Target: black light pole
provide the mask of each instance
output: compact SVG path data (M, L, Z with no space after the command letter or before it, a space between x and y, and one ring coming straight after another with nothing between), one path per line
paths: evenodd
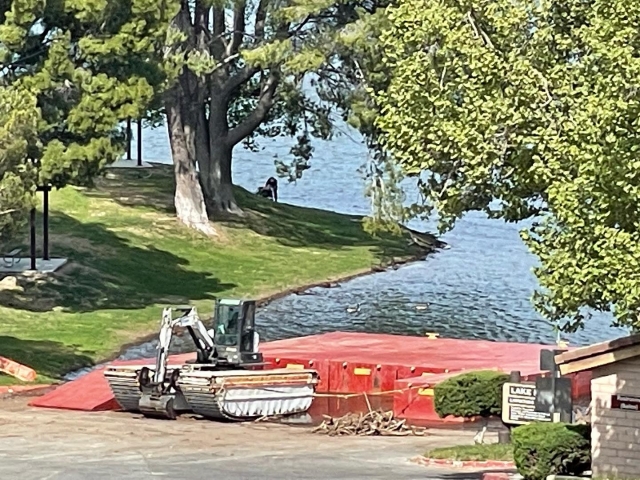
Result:
M47 184L43 188L43 260L49 260L49 194L50 188Z
M127 155L126 159L131 161L131 150L132 136L132 132L131 119L127 117L127 124L126 128L127 136Z
M138 121L137 128L137 140L138 138L137 147L137 158L138 166L142 166L142 119L141 117Z
M31 270L36 270L36 209L32 208L30 212L30 266Z

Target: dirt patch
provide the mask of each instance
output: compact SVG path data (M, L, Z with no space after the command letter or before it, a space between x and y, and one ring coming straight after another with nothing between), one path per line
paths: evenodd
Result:
M9 289L0 289L0 305L6 308L12 308L23 309L28 305L30 310L37 311L48 311L53 309L60 297L52 291L45 291L41 288L42 283L39 281L22 277L17 280L17 288Z
M71 297L75 298L73 302L76 307L92 307L101 303L99 299L105 295L99 288L93 287L82 279L92 278L96 279L100 278L102 282L117 282L117 279L98 270L81 264L70 262L61 269L52 274L25 274L17 276L17 287L13 289L0 289L0 304L9 308L25 309L31 311L41 312L50 311L60 311L66 308L60 305L68 305ZM83 295L77 296L74 292L75 288L82 289Z
M144 418L140 415L121 412L101 412L91 413L27 407L28 398L14 396L0 400L0 424L3 432L0 436L18 434L22 439L36 441L40 439L65 438L56 448L62 450L79 448L83 445L100 445L100 450L108 452L144 448L148 453L169 449L176 453L181 451L192 452L200 449L233 446L237 448L243 445L271 444L296 446L299 442L323 443L306 429L289 427L284 425L259 423L227 423L202 420L193 416L181 416L177 421L167 421Z

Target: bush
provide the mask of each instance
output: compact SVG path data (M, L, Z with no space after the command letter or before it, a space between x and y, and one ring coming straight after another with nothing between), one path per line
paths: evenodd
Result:
M527 480L543 480L549 475L579 475L590 469L591 459L591 448L590 441L591 429L589 425L573 425L561 423L543 423L539 422L520 426L513 429L511 437L514 448L514 460L520 474Z
M440 417L445 417L449 415L464 417L480 416L487 417L501 414L502 386L508 381L509 376L503 373L494 371L480 371L461 374L450 378L434 387L434 408Z

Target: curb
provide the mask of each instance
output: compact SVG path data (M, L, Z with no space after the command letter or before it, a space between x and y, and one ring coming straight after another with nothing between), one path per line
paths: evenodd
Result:
M486 460L488 461L468 461L444 459L434 459L420 456L411 459L411 461L425 466L440 467L467 468L500 468L511 469L515 468L514 462L510 461Z
M10 396L23 396L37 395L57 386L55 385L45 385L22 385L4 386L0 386L0 399Z

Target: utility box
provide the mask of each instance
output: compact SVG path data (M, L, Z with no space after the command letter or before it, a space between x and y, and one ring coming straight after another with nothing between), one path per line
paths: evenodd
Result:
M571 422L573 412L572 391L572 382L570 378L540 377L536 379L536 386L535 411L549 412L553 421L569 423Z

